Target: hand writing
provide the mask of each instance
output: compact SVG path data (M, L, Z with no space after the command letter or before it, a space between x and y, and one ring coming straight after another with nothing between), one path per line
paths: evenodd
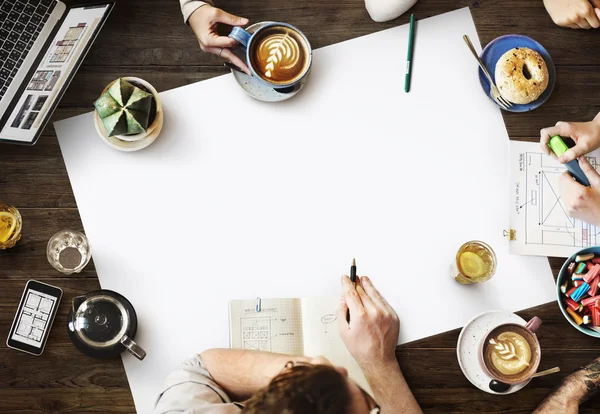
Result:
M397 365L395 352L400 326L398 316L392 308L376 289L369 278L365 276L360 277L360 283L354 285L347 276L342 276L343 297L339 306L337 318L342 339L349 351L363 369L367 367L372 369L380 367L384 368L391 363ZM348 310L350 314L350 322L348 323L346 317Z

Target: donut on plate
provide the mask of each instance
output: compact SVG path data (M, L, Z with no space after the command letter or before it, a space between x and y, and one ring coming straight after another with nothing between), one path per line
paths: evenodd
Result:
M509 101L518 104L527 104L534 101L539 98L546 89L548 85L549 76L547 66L542 56L537 52L528 48L514 48L503 54L496 64L495 73L495 81L501 95Z

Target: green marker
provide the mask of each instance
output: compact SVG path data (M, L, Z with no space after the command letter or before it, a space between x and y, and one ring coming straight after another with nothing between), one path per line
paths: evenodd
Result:
M408 93L410 89L411 76L412 58L413 54L414 34L415 19L414 14L411 14L410 18L409 37L408 41L407 64L406 69L404 90Z
M589 181L579 165L578 160L572 160L564 165L576 181L585 186L590 186ZM569 149L560 136L556 135L551 138L548 145L558 158L565 153Z

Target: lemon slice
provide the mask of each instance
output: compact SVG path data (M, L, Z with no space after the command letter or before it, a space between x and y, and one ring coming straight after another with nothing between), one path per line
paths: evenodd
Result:
M484 262L482 258L476 254L471 252L465 252L460 255L459 262L460 260L460 266L464 274L470 278L474 278L482 276L486 272L486 267Z
M0 242L5 242L9 240L13 233L16 227L17 223L16 217L12 213L0 211Z

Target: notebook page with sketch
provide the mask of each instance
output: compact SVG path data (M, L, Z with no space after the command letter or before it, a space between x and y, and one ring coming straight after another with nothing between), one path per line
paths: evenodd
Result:
M345 368L348 372L349 377L357 383L363 389L373 395L372 391L363 373L358 364L348 351L340 336L336 312L340 299L339 297L311 297L302 299L302 317L304 332L304 351L306 355L317 356L324 356L328 358L334 366L340 366Z
M336 313L339 297L313 297L315 298L261 299L261 312L256 311L257 300L232 300L229 305L230 327L230 347L234 349L257 350L294 355L323 356L329 359L334 366L342 366L348 371L349 377L358 383L363 389L373 394L359 366L346 348L339 335Z
M553 158L543 153L538 142L510 141L510 151L509 155L511 183L510 204L510 230L513 230L509 250L511 254L563 257L568 257L583 248L598 245L600 231L597 227L569 217L564 202L561 197L557 180L567 169ZM593 167L598 171L600 160L600 150L596 150L586 156Z
M295 355L303 355L303 337L301 303L301 299L292 298L288 299L261 299L261 312L256 312L257 300L232 300L229 304L230 334L230 347L234 349L256 350Z

